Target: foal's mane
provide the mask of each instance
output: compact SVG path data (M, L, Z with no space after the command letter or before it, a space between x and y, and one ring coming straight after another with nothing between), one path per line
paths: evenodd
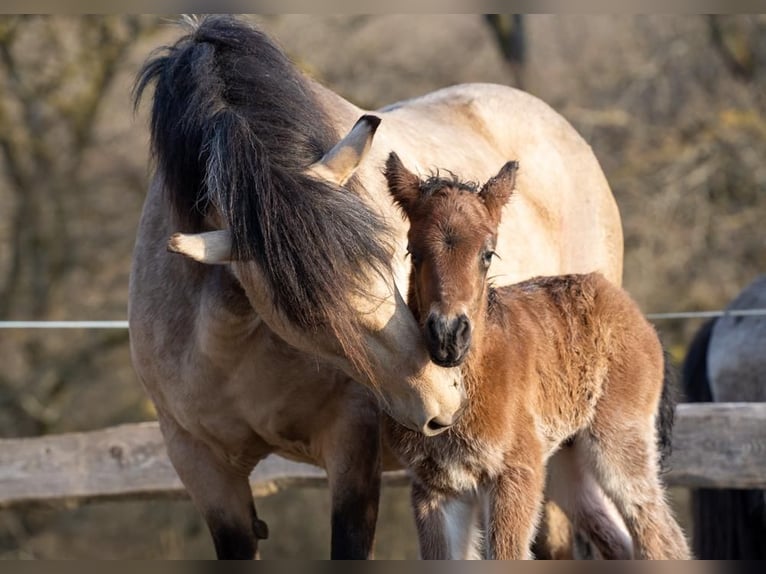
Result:
M136 83L136 106L145 88L153 81L156 85L151 116L152 146L163 188L181 232L202 232L206 215L213 209L220 213L232 235L233 260L255 261L270 287L276 306L292 323L309 330L330 326L355 362L352 348L360 343L349 295L364 290L371 269L381 273L391 265L388 232L384 222L354 192L307 176L304 172L340 139L316 101L307 80L264 33L234 18L216 16L192 23L192 31L145 63Z
M438 192L444 189L456 189L473 193L478 193L480 187L478 183L471 181L466 181L461 179L455 174L449 170L444 170L449 176L443 176L440 169L420 182L420 193L421 199L425 199Z

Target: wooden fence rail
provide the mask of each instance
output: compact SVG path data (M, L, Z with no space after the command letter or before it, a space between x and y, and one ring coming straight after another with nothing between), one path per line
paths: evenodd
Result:
M185 495L181 483L167 458L163 442L156 422L124 425L91 432L54 435L30 438L0 440L0 507L27 502L50 502L66 500L94 500ZM669 484L678 486L727 488L766 488L766 403L723 403L719 404L684 404L678 406L674 438L674 450L666 479ZM263 496L292 485L312 485L325 483L325 472L313 466L291 462L273 455L261 463L250 478L254 495ZM403 472L392 472L385 475L386 483L405 483L407 478Z

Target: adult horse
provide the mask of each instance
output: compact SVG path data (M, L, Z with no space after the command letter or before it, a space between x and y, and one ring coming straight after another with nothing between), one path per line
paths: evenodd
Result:
M210 529L218 557L252 557L267 530L253 507L248 476L256 464L271 452L326 468L332 496L332 557L366 557L370 554L377 511L380 467L378 404L403 425L431 436L451 426L465 397L458 371L431 364L414 318L400 295L407 292L406 225L389 199L381 167L392 148L414 169L423 173L447 166L472 179L484 180L509 158L520 158L526 165L518 180L516 200L508 206L505 220L514 222L514 239L501 227L492 273L502 285L532 276L598 270L618 284L622 273L622 231L616 203L592 150L563 118L532 96L503 86L477 84L452 87L380 110L373 116L301 74L262 32L226 16L193 23L190 33L145 65L137 85L137 97L152 82L156 83L151 119L152 141L157 167L139 225L131 275L129 312L132 356L137 373L154 402L171 461ZM167 238L176 233L170 247L198 261L166 252Z
M686 397L690 402L766 402L766 316L734 316L730 315L710 320L701 327L690 346L683 367L683 378ZM697 489L692 492L693 540L694 552L701 559L749 559L758 560L766 558L764 539L766 535L766 499L762 490L732 489ZM728 306L727 310L766 309L766 275L759 277L743 290Z

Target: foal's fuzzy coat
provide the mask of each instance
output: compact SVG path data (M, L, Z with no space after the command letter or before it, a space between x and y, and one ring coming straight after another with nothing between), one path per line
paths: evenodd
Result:
M461 364L468 395L467 406L455 425L439 436L426 438L388 420L386 429L391 446L413 475L413 499L422 557L436 559L471 555L477 546L471 531L484 503L488 558L509 559L529 558L544 492L546 460L566 443L580 464L591 468L602 488L612 498L628 526L640 558L689 559L687 544L665 501L659 477L655 420L663 382L663 352L656 333L629 296L598 273L536 278L511 286L493 290L486 278L502 209L513 191L518 163L511 162L481 188L451 180L431 179L424 183L405 169L396 154L390 154L385 171L392 196L410 220L409 248L413 263L408 302L424 330L433 358L443 364Z

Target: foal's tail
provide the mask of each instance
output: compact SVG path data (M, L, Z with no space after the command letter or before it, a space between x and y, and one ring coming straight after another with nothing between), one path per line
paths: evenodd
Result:
M707 370L707 356L711 335L716 319L710 319L699 329L689 347L682 367L683 387L686 402L713 402Z
M664 374L663 383L659 407L656 422L658 441L658 447L660 455L660 465L662 473L668 470L667 463L672 450L672 434L675 418L675 408L678 402L679 396L679 389L677 373L671 362L669 354L665 348L664 353Z
M664 374L664 380L657 420L658 444L660 455L661 468L663 472L667 471L668 458L672 451L672 431L674 423L675 408L679 400L685 402L711 402L712 398L707 373L706 361L710 335L715 319L704 324L695 337L687 352L682 369L682 376L683 386L679 389L678 374L670 359L669 353L665 349Z
M763 543L766 533L766 510L764 506L764 492L759 490L707 489L694 489L691 494L691 502L693 521L693 552L697 558L712 560L743 559L766 559L766 547ZM704 324L697 332L688 350L682 371L685 399L689 402L714 402L707 367L708 350L715 318Z

